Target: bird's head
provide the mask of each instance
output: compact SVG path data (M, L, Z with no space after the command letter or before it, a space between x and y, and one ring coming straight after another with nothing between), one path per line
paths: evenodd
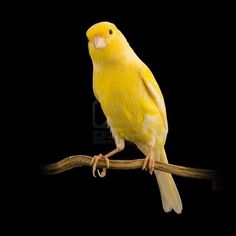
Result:
M128 43L123 35L113 23L107 22L101 22L96 24L95 24L88 29L86 34L89 41L88 44L89 52L91 57L93 61L105 60L109 60L111 61L117 59L124 51L127 47Z

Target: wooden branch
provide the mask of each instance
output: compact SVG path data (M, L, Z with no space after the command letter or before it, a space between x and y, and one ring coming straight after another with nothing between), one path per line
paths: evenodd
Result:
M192 178L201 179L218 180L223 179L222 173L220 171L212 170L200 169L187 167L174 165L155 161L155 169L173 174L179 176ZM87 166L91 166L91 161L92 157L83 155L75 155L66 158L58 162L46 165L42 167L43 174L48 175L52 175L61 173L77 167ZM137 169L142 168L145 159L136 159L134 160L110 160L110 169L117 169L122 170ZM106 164L104 160L99 160L97 167L99 168L106 167Z

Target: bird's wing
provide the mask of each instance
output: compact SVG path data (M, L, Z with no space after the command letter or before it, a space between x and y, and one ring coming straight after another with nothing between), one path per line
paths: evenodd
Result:
M166 129L168 130L168 125L166 111L164 100L162 93L159 86L156 81L152 73L149 69L149 68L145 66L139 73L146 90L147 90L147 92L154 101L158 108L162 118L164 124Z

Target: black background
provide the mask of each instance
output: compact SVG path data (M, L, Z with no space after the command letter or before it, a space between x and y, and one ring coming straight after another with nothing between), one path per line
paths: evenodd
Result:
M92 178L91 168L79 168L54 176L41 176L39 169L41 165L58 161L70 155L81 154L93 155L110 151L115 145L111 143L99 144L94 142L94 133L99 130L93 124L93 105L95 100L92 89L92 66L87 47L86 30L93 24L104 20L114 22L123 33L134 50L153 72L162 90L166 103L169 125L169 131L166 147L169 162L178 165L212 169L223 169L222 158L224 151L222 140L225 125L222 110L222 97L224 81L221 68L223 59L220 52L225 45L219 36L223 34L222 16L212 8L190 8L171 11L167 8L157 7L153 14L149 10L153 8L137 10L115 13L109 7L105 13L98 10L93 13L87 10L60 7L56 6L49 9L33 7L29 12L20 14L19 21L14 21L17 40L15 41L16 55L15 59L20 64L15 68L21 79L14 83L17 94L15 101L17 118L14 122L17 131L14 136L18 144L15 149L21 151L22 158L20 162L25 167L16 178L20 181L14 189L13 201L17 203L13 214L16 220L26 215L25 223L20 226L26 229L32 226L34 231L51 232L65 228L79 234L85 229L89 232L94 229L99 232L110 231L106 229L107 225L111 226L115 232L122 231L126 228L142 230L155 233L174 230L178 233L185 231L187 226L191 225L194 231L203 229L218 230L223 228L224 207L223 203L224 193L223 189L214 191L211 181L174 177L183 201L183 212L180 216L172 212L168 214L163 212L159 192L155 178L142 170L128 171L108 170L106 179ZM128 144L123 152L114 157L114 159L143 157L133 144ZM96 108L96 122L101 123L106 120L100 110Z

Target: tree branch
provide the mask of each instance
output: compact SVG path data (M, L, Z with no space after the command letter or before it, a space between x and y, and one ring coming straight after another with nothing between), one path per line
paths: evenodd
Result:
M185 177L200 179L218 180L223 179L222 173L220 171L212 170L200 169L175 165L162 163L162 162L155 161L155 169L176 175L180 176ZM73 155L75 156L70 156L58 162L50 164L43 166L42 170L43 174L48 175L52 175L61 173L77 167L87 166L91 166L91 161L92 157L83 155ZM122 170L137 169L142 168L145 159L136 159L134 160L110 160L110 169L117 169ZM97 167L99 168L106 167L106 162L103 160L99 160Z

